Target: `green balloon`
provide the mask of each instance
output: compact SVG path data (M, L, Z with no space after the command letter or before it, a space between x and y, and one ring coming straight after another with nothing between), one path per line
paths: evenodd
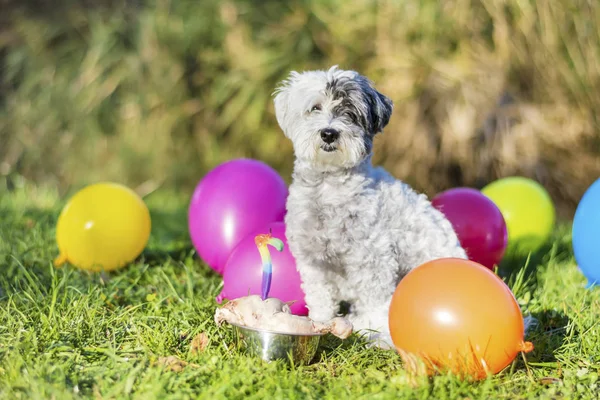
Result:
M549 239L555 224L555 208L551 197L542 185L535 181L524 177L515 176L500 179L489 184L480 191L495 203L500 210L505 220L508 234L507 253L521 255L536 251Z

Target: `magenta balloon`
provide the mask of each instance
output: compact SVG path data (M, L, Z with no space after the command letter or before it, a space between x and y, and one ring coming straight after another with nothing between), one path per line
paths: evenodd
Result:
M188 228L192 242L200 257L213 269L220 274L230 253L242 238L258 228L272 222L283 221L286 210L285 205L288 193L287 185L280 175L265 163L250 159L236 159L222 164L213 169L199 182L192 196L188 211Z
M507 246L507 227L501 212L494 202L477 190L470 188L454 188L440 193L432 199L432 204L444 214L452 224L459 238L460 243L465 250L470 260L477 262L492 270L502 260Z
M231 300L253 294L261 296L262 272L262 260L255 242L255 235L269 233L270 229L273 237L282 240L284 244L282 253L270 246L268 247L272 262L272 279L268 297L277 298L284 302L294 302L290 307L293 314L298 315L309 315L304 298L304 293L301 287L301 279L296 267L295 259L289 249L285 233L285 224L281 222L275 222L253 232L243 239L233 251L227 261L223 274L223 288L217 299L220 304L223 299Z

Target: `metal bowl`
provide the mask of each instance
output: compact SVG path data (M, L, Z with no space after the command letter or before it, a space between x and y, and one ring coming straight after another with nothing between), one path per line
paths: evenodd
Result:
M232 326L235 340L234 343L237 350L246 354L258 357L268 362L279 360L291 361L295 364L300 365L308 364L312 359L316 353L320 339L323 334L294 334L271 331L256 329L234 324L229 324Z

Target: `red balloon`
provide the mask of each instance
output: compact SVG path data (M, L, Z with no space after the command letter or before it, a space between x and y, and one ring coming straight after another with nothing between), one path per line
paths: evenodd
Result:
M439 194L432 199L433 206L442 212L452 224L458 236L460 243L465 250L469 259L481 264L490 269L499 264L505 252L507 244L507 227L501 212L494 202L477 190L465 187L450 189Z

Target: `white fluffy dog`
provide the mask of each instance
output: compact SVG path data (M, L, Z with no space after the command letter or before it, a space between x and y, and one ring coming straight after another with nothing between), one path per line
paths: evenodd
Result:
M450 222L432 206L424 194L418 194L406 184L394 178L381 168L374 168L371 163L373 139L388 124L393 106L391 100L377 91L367 78L354 71L342 70L335 66L326 71L293 72L276 90L274 100L277 121L286 136L292 141L296 158L287 206L286 236L302 279L309 315L313 320L328 321L338 313L340 302L349 302L351 306L348 316L356 331L369 330L370 344L389 349L393 346L388 328L388 313L391 297L399 281L410 270L427 261L444 257L467 258Z

